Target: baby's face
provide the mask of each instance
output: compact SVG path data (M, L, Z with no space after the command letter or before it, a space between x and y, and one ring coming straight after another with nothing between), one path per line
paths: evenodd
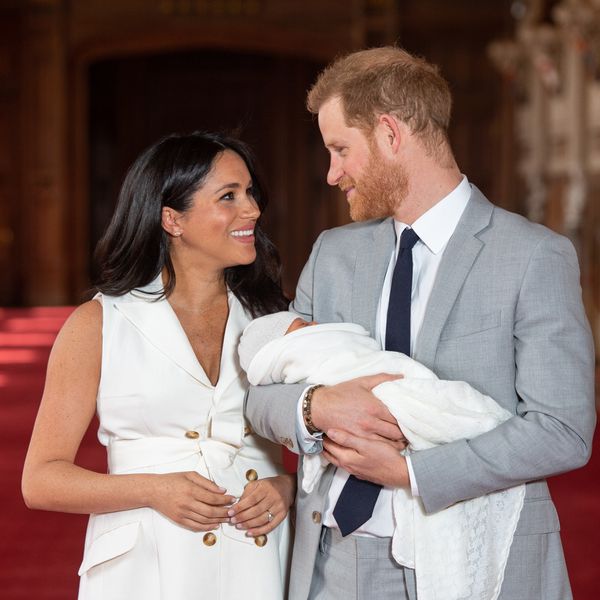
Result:
M286 335L287 334L302 328L318 324L314 321L308 322L300 318L294 320L286 331Z

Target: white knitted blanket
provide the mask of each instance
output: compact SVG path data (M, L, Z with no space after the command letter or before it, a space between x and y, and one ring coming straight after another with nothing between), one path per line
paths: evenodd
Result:
M380 350L377 344L361 326L335 322L303 328L266 344L251 361L247 373L250 384L299 383L332 385L360 376L381 373L402 373L404 378L376 386L372 392L386 405L397 421L409 443L408 452L415 452L460 439L469 439L494 428L512 415L491 398L480 393L464 382L439 380L432 371L403 354ZM426 514L420 499L412 496L409 489L400 488L393 490L393 513L395 525L391 552L398 563L416 570L418 600L456 600L463 599L496 600L499 595L509 551L524 500L525 486L521 485L458 503L433 514ZM328 463L319 455L304 455L302 488L310 494Z

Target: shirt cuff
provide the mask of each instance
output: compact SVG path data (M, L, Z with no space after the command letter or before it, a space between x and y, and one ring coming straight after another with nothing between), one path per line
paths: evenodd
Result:
M418 487L414 473L411 461L410 456L405 456L407 465L408 471L411 490L412 495L415 497L419 496L419 492Z
M318 452L322 449L322 432L318 432L314 434L310 434L304 422L303 411L303 400L306 393L313 386L311 385L304 389L298 401L297 406L296 433L299 446L301 451L306 454L312 454Z

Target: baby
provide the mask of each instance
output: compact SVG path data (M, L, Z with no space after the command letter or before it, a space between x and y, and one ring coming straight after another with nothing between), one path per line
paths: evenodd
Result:
M430 369L401 353L382 350L365 329L356 324L307 322L291 312L281 312L255 319L245 329L239 345L240 361L251 384L298 383L333 385L356 377L381 373L402 374L404 378L379 384L372 391L387 407L395 418L408 442L407 452L420 451L437 445L474 437L492 429L512 416L491 398L480 393L465 382L440 380ZM433 514L426 514L420 500L402 487L393 491L393 509L395 526L391 552L398 563L416 569L418 595L420 599L447 597L477 597L494 599L498 596L513 535L523 504L525 489L523 485L459 503ZM328 464L319 454L302 456L302 489L308 493L313 490ZM479 554L476 565L471 558Z
M386 404L399 423L412 451L417 451L459 439L470 438L492 429L512 415L490 398L480 393L465 382L440 380L430 369L401 353L381 350L377 342L359 325L347 323L318 324L305 321L292 312L280 312L256 319L246 327L239 345L240 360L251 384L298 383L333 385L356 377L381 373L402 374L405 378L380 384L372 392Z

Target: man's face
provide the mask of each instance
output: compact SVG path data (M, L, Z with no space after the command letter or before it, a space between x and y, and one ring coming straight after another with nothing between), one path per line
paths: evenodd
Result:
M346 124L340 100L334 97L323 104L318 116L318 121L324 143L330 154L330 165L326 181L331 185L338 185L346 195L349 205L351 218L356 221L387 217L393 214L396 206L406 195L406 176L401 166L390 162L380 152L373 136L368 136L360 129Z

